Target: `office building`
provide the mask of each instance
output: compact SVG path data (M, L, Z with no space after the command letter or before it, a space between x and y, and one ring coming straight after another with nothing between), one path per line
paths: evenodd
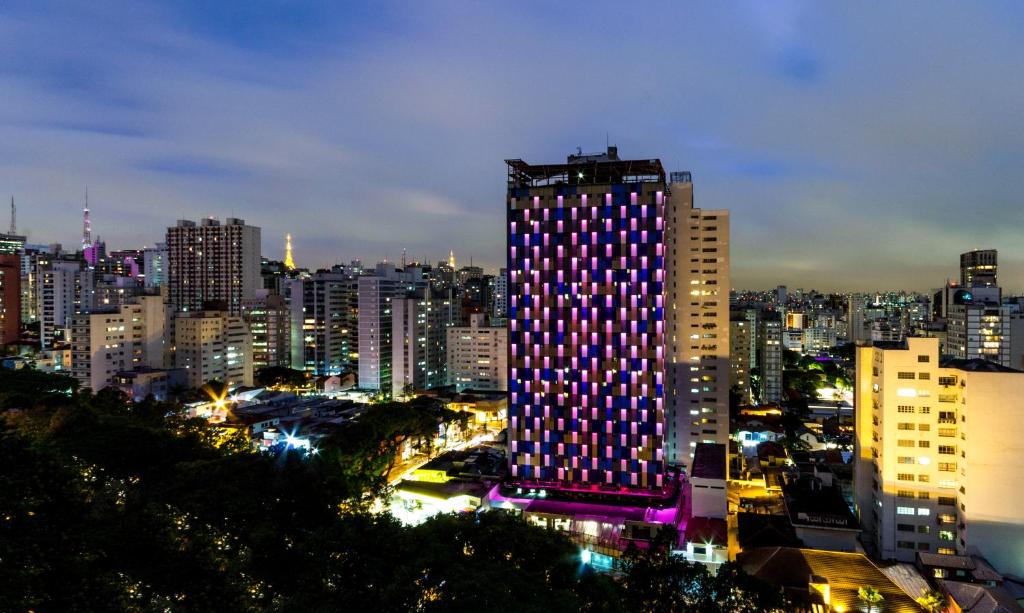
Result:
M348 273L319 272L307 278L289 280L291 321L291 367L320 375L336 375L346 372L357 372L359 355L358 346L358 280Z
M0 255L16 255L23 249L26 242L26 237L24 236L13 233L0 233Z
M274 366L291 366L290 338L290 330L291 314L289 308L282 296L269 294L264 290L258 290L256 298L242 300L241 315L252 335L252 360L254 373L263 368Z
M434 298L428 289L423 296L410 295L394 298L391 303L392 335L392 395L397 398L407 390L425 390L447 385L447 329L454 323L451 319L451 301L448 297Z
M960 286L969 288L998 287L997 276L997 250L992 249L969 251L960 255Z
M364 276L358 278L358 386L363 389L390 393L392 389L392 300L399 294L402 287L399 281L381 276Z
M864 541L872 546L879 558L913 562L918 552L983 556L1000 572L1024 577L1024 509L1014 484L1024 469L1024 418L1024 373L981 359L940 358L938 339L909 337L905 342L858 347L856 357L856 422L854 484L856 502L864 532Z
M459 392L468 389L477 390L508 391L508 329L504 326L488 326L486 318L483 314L470 314L468 326L454 326L447 329L447 384L454 385Z
M226 311L210 311L179 313L174 319L174 359L176 368L185 369L188 387L199 387L211 380L217 380L230 386L249 385L253 384L252 337L247 326L241 317L233 315Z
M175 312L202 310L207 302L224 302L232 315L240 315L242 300L255 297L257 289L261 287L260 266L260 228L246 225L243 219L228 218L223 225L215 218L206 218L198 224L188 220L179 220L176 226L166 229L168 300Z
M71 335L70 339L72 351L71 372L83 389L87 388L96 392L113 384L117 373L143 367L162 370L165 366L167 315L165 306L160 296L139 296L132 303L81 312L72 316Z
M668 307L667 311L668 393L667 438L665 446L668 461L689 466L697 443L727 444L729 433L729 286L729 213L725 210L703 210L694 206L693 184L689 173L672 173L666 199L666 229L665 240Z
M15 342L19 340L22 313L21 306L21 272L20 259L17 255L7 254L0 254L0 346Z
M954 302L948 310L945 352L954 357L964 359L984 359L1006 366L1011 366L1011 309L996 302Z

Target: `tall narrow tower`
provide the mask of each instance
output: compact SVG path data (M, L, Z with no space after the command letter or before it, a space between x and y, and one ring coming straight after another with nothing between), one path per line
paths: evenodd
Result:
M82 245L83 249L91 247L92 243L91 234L91 230L90 211L88 201L88 190L86 187L85 196L85 205L83 213L83 228Z
M455 260L454 251L450 250L449 260L448 262L449 266L453 269L455 268Z
M9 234L13 235L17 235L16 218L16 211L15 202L12 194L11 201L11 218L10 225Z
M290 233L286 235L286 247L284 265L289 270L294 270L296 266L293 257L291 237Z

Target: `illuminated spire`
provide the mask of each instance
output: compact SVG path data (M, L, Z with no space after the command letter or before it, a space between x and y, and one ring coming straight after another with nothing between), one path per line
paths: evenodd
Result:
M85 197L85 205L83 215L83 231L82 244L83 248L88 247L92 245L91 232L90 211L88 201L88 190L86 186Z
M455 267L455 260L454 251L450 249L449 261L448 263L450 267L454 269Z
M289 270L295 270L295 263L293 258L292 249L291 235L286 233L286 247L284 265Z

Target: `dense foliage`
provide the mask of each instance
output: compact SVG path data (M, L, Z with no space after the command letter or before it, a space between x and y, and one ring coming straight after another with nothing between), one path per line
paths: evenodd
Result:
M261 454L216 444L218 436L203 421L183 418L176 405L149 400L133 404L118 392L78 393L71 380L31 371L0 371L0 581L0 611L260 611L271 610L430 611L475 609L492 611L773 610L778 595L728 567L716 577L667 555L666 540L644 551L631 550L623 580L595 574L581 565L577 548L561 535L529 526L519 518L495 512L472 516L441 516L416 527L403 527L388 516L366 513L366 492L381 491L399 446L454 419L442 408L426 400L375 406L355 424L322 442L319 454Z

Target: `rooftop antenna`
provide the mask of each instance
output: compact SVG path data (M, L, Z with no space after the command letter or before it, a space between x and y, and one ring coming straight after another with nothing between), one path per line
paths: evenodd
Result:
M402 251L401 265L402 269L405 269L407 265L407 251L404 247Z
M12 235L17 235L16 218L16 211L15 202L12 194L11 201L11 217L9 233Z
M83 247L89 246L92 244L91 233L91 229L90 212L88 200L88 189L86 185L85 194L85 205L83 213L83 230L82 243Z

